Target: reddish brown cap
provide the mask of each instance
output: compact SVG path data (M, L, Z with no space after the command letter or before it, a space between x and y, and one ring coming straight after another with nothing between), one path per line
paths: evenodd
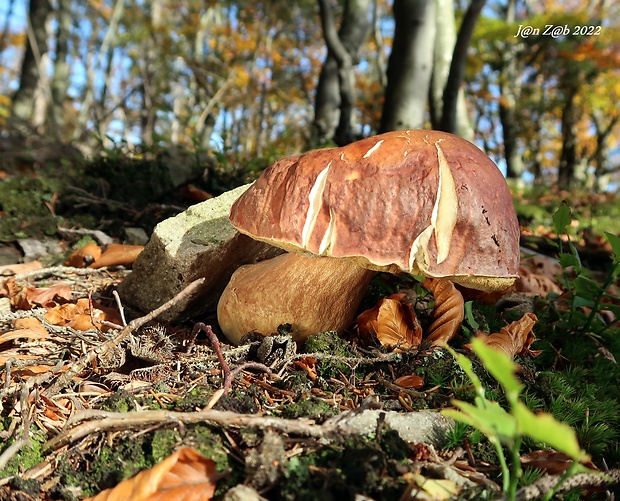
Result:
M321 149L278 161L268 167L257 181L232 205L230 221L242 233L288 250L351 260L362 266L377 270L447 278L463 285L483 290L500 290L509 286L518 275L519 253L519 227L510 192L503 176L491 159L475 145L457 136L437 131L409 130L385 133L338 148Z

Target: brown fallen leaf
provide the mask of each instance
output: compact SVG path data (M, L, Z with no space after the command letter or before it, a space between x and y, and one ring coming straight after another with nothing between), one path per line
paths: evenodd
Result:
M521 266L519 269L519 274L520 276L515 283L514 286L517 292L522 292L530 295L534 295L544 297L550 292L561 294L562 290L560 286L551 278L546 275L532 272L526 267Z
M395 384L403 388L409 388L418 389L423 387L425 383L423 378L417 375L409 374L411 375L405 375L398 378L394 381Z
M565 472L568 467L572 465L573 460L564 453L549 449L547 450L539 450L531 452L521 456L520 460L524 468L540 469L543 474L553 475L557 475ZM596 466L590 461L582 464L594 470L597 470Z
M13 274L21 274L33 271L42 269L44 267L40 261L29 261L31 262L16 264L11 264L0 266L0 275L7 276Z
M425 339L431 343L431 346L441 346L448 343L456 334L460 328L464 318L464 300L462 294L459 292L451 281L443 279L427 279L422 285L432 291L435 302L435 306L433 316L433 321L426 333Z
M13 277L5 281L5 286L8 292L7 296L9 297L11 305L16 309L23 310L28 310L37 306L41 306L47 308L51 308L60 303L71 300L71 290L69 286L64 284L58 284L50 287L40 288L32 288L15 281Z
M535 340L533 332L533 328L538 319L533 313L526 313L518 320L502 328L499 333L494 333L489 335L479 334L478 337L486 344L494 349L502 351L512 360L516 355L537 357L542 352L539 350L530 350L530 346ZM471 345L464 345L469 349Z
M375 336L383 346L397 346L403 349L417 347L422 341L422 328L411 305L406 299L406 294L401 293L392 295L379 301L373 308L360 314L357 320L358 332L361 338Z
M120 483L115 487L104 491L93 497L88 497L86 501L117 501L124 500L141 501L145 500L152 501L176 500L193 501L208 501L212 499L216 486L216 481L222 476L217 473L214 461L204 457L194 450L188 447L183 447L150 469L139 473L133 477Z
M104 307L95 301L92 301L93 310L91 314L90 307L91 302L86 298L81 298L75 303L69 303L57 306L47 311L44 318L53 325L66 326L83 331L94 328L99 328L105 332L111 327L101 325L101 322L110 322L118 325L122 322L120 315L117 311L111 308ZM97 326L93 325L93 319Z
M314 382L318 377L318 375L316 366L317 360L313 357L304 357L294 361L294 365L305 371L310 379Z
M87 243L72 253L65 262L65 265L81 268L88 266L98 259L102 253L102 248L93 241Z
M30 317L31 318L23 318L15 320L13 324L15 330L6 332L0 335L0 344L20 338L33 339L45 339L50 337L50 334L38 319Z
M138 256L144 248L144 246L136 245L113 244L109 244L101 255L101 256L88 266L90 268L100 268L108 266L119 266L121 265L128 266L133 264Z

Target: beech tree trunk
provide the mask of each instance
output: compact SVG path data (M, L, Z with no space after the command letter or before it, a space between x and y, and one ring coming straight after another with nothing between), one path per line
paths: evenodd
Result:
M513 44L507 42L503 47L502 63L499 86L501 98L499 102L499 117L501 122L504 147L504 154L507 168L506 175L507 179L520 179L524 171L524 166L522 156L518 148L518 133L517 104L519 92L519 74L516 61L516 50ZM509 0L506 12L506 22L512 24L515 20L516 0Z
M48 118L49 131L59 139L63 137L63 133L66 125L66 119L64 111L64 107L69 85L70 73L70 68L68 60L69 50L68 43L71 27L71 0L58 0L57 17L56 44L56 54L54 62L54 71L51 82L51 100Z
M465 70L467 59L467 51L477 19L486 1L487 0L472 0L470 5L464 16L455 45L454 52L452 59L449 76L444 90L442 118L440 126L440 130L453 133L457 133L457 109L458 95L465 76Z
M47 53L47 42L46 21L52 10L49 0L30 0L28 19L28 34L25 54L22 62L19 86L13 97L11 113L13 117L28 122L32 117L34 111L36 91L41 77L39 70L43 54Z
M322 68L316 92L315 113L309 146L316 147L334 140L337 145L344 145L358 138L353 129L353 113L355 102L355 92L353 68L358 62L359 50L371 31L371 0L345 0L340 30L337 30L332 9L329 0L318 0L322 28L328 51L327 56Z
M392 48L388 63L385 99L380 128L381 132L404 129L416 129L423 128L426 118L426 112L433 65L433 57L436 29L435 14L436 0L394 0L395 31Z
M453 0L437 0L436 22L437 26L435 40L433 69L429 102L430 106L431 122L434 129L439 129L443 110L443 95L448 78L457 38L454 7ZM469 140L474 140L474 131L469 118L463 89L461 85L458 92L456 107L456 134Z

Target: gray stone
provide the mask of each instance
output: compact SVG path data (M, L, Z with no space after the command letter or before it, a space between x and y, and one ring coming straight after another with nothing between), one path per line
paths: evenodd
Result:
M400 413L393 411L371 410L365 410L360 413L347 416L338 422L338 426L345 431L353 430L361 434L368 434L376 432L378 421L383 413L385 423L389 428L396 431L404 441L429 444L441 448L446 442L446 435L454 426L453 421L445 417L438 412L424 410L416 412Z
M125 239L124 243L131 245L144 245L148 242L149 238L146 232L143 228L137 227L129 227L124 230L125 232Z
M205 282L198 293L170 309L159 317L160 322L174 322L198 317L215 308L220 295L235 270L242 265L274 257L283 251L238 233L227 219L232 203L250 186L246 185L225 193L220 196L192 206L182 213L158 224L149 242L134 264L132 272L121 282L118 291L124 302L145 312L151 311L170 299L198 278L205 278Z

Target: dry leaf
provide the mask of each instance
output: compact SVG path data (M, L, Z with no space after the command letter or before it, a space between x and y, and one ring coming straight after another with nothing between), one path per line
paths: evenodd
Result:
M557 475L565 472L568 467L572 465L573 461L571 458L564 453L549 449L550 450L537 450L521 456L521 462L524 468L540 469L543 474L553 475ZM589 468L596 470L598 468L591 462L582 463Z
M435 303L433 317L433 321L426 333L426 340L430 342L432 346L441 346L448 343L456 334L460 328L464 318L464 300L462 294L459 292L451 281L443 279L427 279L422 285L432 291Z
M92 241L87 243L72 253L65 262L65 265L81 268L88 266L98 259L102 253L101 247Z
M502 328L499 333L494 333L487 336L483 334L478 336L483 342L494 349L502 351L507 354L512 361L516 355L536 357L540 354L541 350L530 350L529 348L535 339L532 330L537 321L537 317L532 313L525 313L522 318ZM469 344L465 346L469 349Z
M423 387L425 383L422 377L416 375L410 374L412 375L405 375L398 378L394 381L395 384L403 388L409 388L418 389Z
M520 276L515 283L515 287L516 291L538 296L545 297L550 291L559 294L563 293L561 287L551 278L546 275L531 272L525 267L521 266L519 269Z
M0 274L6 276L12 274L21 274L33 271L42 269L44 267L40 261L29 261L31 262L16 264L11 264L0 266Z
M150 469L142 472L110 489L104 491L93 497L89 498L85 501L117 501L124 500L141 501L145 500L152 501L177 500L192 501L208 501L212 499L216 487L215 483L220 476L216 470L214 461L204 457L191 448L183 447Z
M42 306L46 308L51 308L60 302L64 302L71 299L71 291L70 287L64 284L58 284L50 287L42 288L35 288L29 287L15 281L13 277L5 281L5 286L8 292L8 296L13 307L22 310L28 310L38 306Z
M118 325L122 321L118 312L114 309L105 307L92 300L93 311L90 313L90 306L91 302L86 298L81 298L75 303L70 303L57 306L51 309L46 313L44 318L53 325L66 326L82 331L94 328L100 328L103 332L107 331L111 327L99 325L102 321L110 322ZM97 326L93 325L92 320L94 320Z
M294 361L294 365L298 367L307 372L309 378L314 382L318 377L316 365L317 361L314 357L304 357Z
M27 318L17 319L14 323L15 330L7 332L1 335L0 336L0 344L13 340L21 338L32 339L45 339L50 337L49 333L38 319L30 317L32 318Z
M357 321L358 330L360 337L375 336L383 346L396 346L405 349L419 346L422 338L422 329L416 316L410 304L406 300L406 295L401 293L392 295L379 301L373 308L360 314Z
M101 256L88 266L90 268L100 268L108 266L118 266L123 265L128 266L133 264L137 257L143 250L145 246L135 245L113 244L109 244L101 255Z

